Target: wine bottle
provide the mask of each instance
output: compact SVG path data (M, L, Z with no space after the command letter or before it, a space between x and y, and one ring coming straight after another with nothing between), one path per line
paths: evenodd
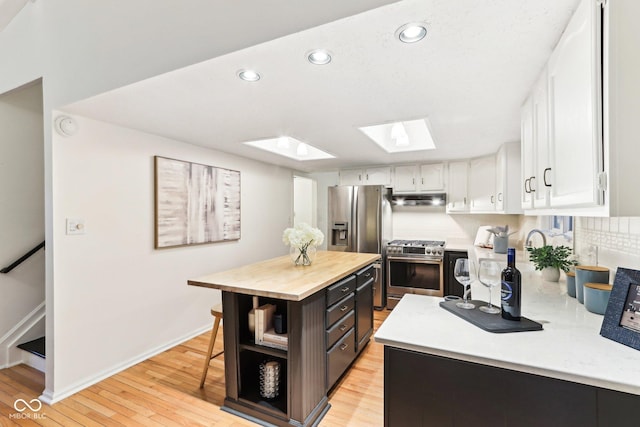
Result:
M507 267L501 272L501 314L504 319L515 321L521 321L521 274L515 265L515 248L508 248Z

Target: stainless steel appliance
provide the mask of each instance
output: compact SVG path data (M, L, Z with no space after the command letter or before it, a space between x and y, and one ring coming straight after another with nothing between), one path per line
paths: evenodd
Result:
M443 264L445 241L417 240L393 240L388 243L386 250L386 264L387 278L386 282L387 308L391 309L395 306L406 293L436 296L444 296Z
M382 186L338 186L328 188L328 250L370 253L378 253L385 257L385 247L391 236L391 215L390 190ZM378 309L384 308L386 304L385 289L385 264L384 259L375 265L376 276L374 284L374 307Z

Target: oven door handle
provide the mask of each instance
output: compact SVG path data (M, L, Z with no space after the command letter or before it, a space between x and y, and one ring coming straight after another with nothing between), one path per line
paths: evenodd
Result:
M409 257L403 257L387 256L387 260L390 261L399 261L411 263L435 264L441 264L443 263L443 259L429 259Z

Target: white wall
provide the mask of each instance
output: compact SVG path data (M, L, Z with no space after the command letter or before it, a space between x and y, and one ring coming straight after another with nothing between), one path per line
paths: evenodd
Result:
M317 226L325 235L325 240L319 249L326 250L329 238L328 229L328 187L338 185L339 177L337 170L332 172L319 172L310 174L309 176L316 181L317 187L317 211L316 215L317 221Z
M316 202L317 198L317 186L315 180L303 176L295 175L293 184L294 192L294 212L293 225L305 223L315 227L317 226L317 206Z
M42 87L40 83L35 83L0 97L0 127L2 131L0 149L0 268L5 267L44 240L44 193L42 103ZM0 274L0 344L4 335L45 299L44 251L41 250L8 274ZM0 367L4 364L0 356Z
M292 208L292 171L76 116L79 130L73 137L53 136L53 191L54 195L53 218L55 302L54 393L46 397L56 400L124 367L189 337L211 326L210 306L221 298L218 291L188 286L186 279L288 253L281 239L282 231L290 224ZM158 250L154 250L154 182L153 155L203 163L241 171L241 239L236 241ZM65 220L68 216L86 220L86 235L65 235Z
M510 232L517 232L510 239L510 245L520 246L520 215L461 214L447 215L444 208L420 207L393 207L393 238L398 239L420 239L447 240L449 248L458 244L473 243L478 229L482 225L499 226L509 225Z

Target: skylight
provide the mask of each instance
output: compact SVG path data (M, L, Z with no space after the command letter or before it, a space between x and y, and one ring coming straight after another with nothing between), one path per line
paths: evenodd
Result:
M390 153L426 150L431 150L436 148L429 128L428 119L420 119L418 120L395 122L358 128L362 132L387 152Z
M300 161L324 159L334 158L334 156L306 143L291 137L285 136L280 137L244 142L244 144Z

